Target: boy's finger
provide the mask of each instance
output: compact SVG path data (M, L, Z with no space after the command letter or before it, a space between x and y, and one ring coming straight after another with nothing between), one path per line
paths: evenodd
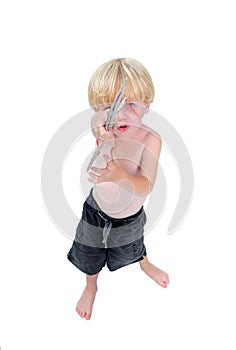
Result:
M91 170L93 171L88 173L93 176L95 176L93 177L99 176L105 173L106 169L96 168L98 167L92 167Z
M112 161L112 158L105 154L103 155L105 156L103 156L107 163L108 162Z
M111 154L112 160L116 161L117 160L117 156L115 147L112 147L111 152Z

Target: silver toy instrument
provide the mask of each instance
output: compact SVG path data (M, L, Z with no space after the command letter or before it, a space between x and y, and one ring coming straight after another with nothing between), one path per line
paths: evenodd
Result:
M121 102L122 95L124 91L125 86L127 82L128 78L126 77L123 82L120 89L117 94L114 101L109 110L108 115L105 126L106 131L107 131L114 126L114 122L116 114L120 111L124 104L125 100L125 97ZM95 160L99 154L100 154L103 143L100 143L94 153L89 163L87 168L87 172L90 170Z

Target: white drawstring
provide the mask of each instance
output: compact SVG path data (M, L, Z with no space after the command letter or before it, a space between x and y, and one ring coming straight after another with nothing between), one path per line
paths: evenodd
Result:
M105 224L103 230L103 239L102 243L104 243L105 247L106 249L107 247L107 240L111 230L112 226L112 224L108 219L104 218L100 212L98 212L99 216L105 221Z

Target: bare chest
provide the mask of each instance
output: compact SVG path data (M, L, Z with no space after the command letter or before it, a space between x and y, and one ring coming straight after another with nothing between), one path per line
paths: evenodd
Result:
M128 172L133 175L137 175L139 171L141 163L142 156L144 148L144 145L135 141L131 140L125 140L123 141L118 143L116 149L116 154L119 162L122 168Z

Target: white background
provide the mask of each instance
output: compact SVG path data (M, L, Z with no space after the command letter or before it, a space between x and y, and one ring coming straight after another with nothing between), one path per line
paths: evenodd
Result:
M220 349L235 350L235 250L234 246L235 226L235 135L233 124L235 117L236 54L235 47L235 13L232 1L172 1L115 2L109 1L23 1L2 1L0 11L1 59L0 90L1 110L1 169L0 316L0 346L2 350L75 349L128 349L211 349L215 347ZM102 63L114 57L133 57L141 61L151 73L156 89L156 98L152 107L174 125L186 144L193 162L195 178L194 198L187 218L173 235L167 236L166 231L177 200L176 188L173 184L178 184L177 173L170 161L165 170L168 188L168 204L160 224L145 238L150 260L168 272L171 282L167 290L162 289L140 271L137 264L113 273L103 270L99 280L99 288L91 321L81 320L73 309L84 287L84 275L65 259L72 242L58 231L46 213L40 191L41 164L46 147L55 131L68 119L87 108L87 85L92 73ZM78 196L78 213L82 204L82 198ZM162 162L166 153L163 149Z

